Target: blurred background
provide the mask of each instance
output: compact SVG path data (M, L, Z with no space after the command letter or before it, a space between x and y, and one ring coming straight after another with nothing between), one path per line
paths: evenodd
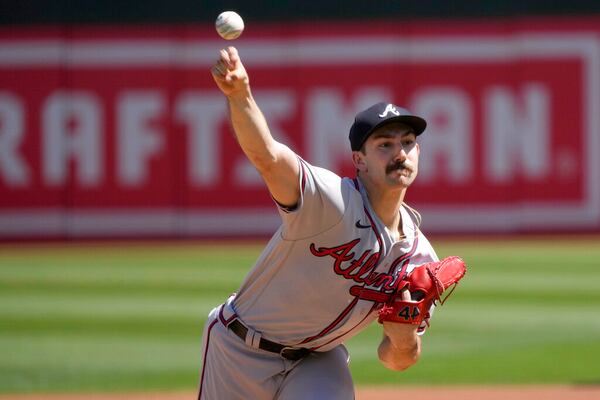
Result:
M400 377L379 366L374 352L381 333L376 325L350 343L355 379L359 385L560 383L594 385L600 382L600 368L594 360L600 353L600 239L600 2L384 1L367 2L221 1L118 1L0 1L0 392L60 391L193 390L197 381L201 327L207 312L237 287L280 221L263 184L234 141L224 100L208 72L223 46L236 45L250 74L254 93L275 137L293 147L306 161L353 177L347 134L355 113L380 100L397 103L428 119L428 129L421 138L420 174L406 201L423 214L423 228L441 255L461 254L472 269L429 333L424 361ZM247 25L241 38L227 43L215 33L213 20L222 10L237 10Z
M424 228L431 233L487 233L599 231L600 227L600 159L595 156L600 146L600 57L598 41L600 5L590 2L369 2L318 2L215 3L197 2L126 2L109 6L96 2L67 2L3 1L0 16L0 121L0 238L10 240L22 238L220 237L268 235L280 222L254 168L248 164L231 135L225 102L208 72L222 46L237 45L252 78L253 89L276 137L292 146L306 161L352 176L347 132L356 112L379 100L387 100L406 107L429 120L427 135L423 135L420 178L407 199L424 213ZM230 43L216 36L213 19L223 9L236 9L246 20L246 29L241 38Z

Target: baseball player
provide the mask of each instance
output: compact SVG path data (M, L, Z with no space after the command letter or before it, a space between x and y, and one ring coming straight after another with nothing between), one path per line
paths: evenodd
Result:
M357 172L356 178L342 178L330 171L311 165L271 136L267 123L251 94L248 75L235 47L221 50L219 59L211 70L214 80L227 99L231 121L239 144L247 157L260 173L281 215L282 223L243 282L235 295L210 312L203 334L203 358L198 398L214 400L241 399L354 399L354 388L348 367L349 355L343 343L374 321L385 299L396 290L400 277L418 265L439 260L429 242L419 230L420 215L404 203L405 193L417 175L419 155L417 137L425 131L426 121L391 103L379 103L357 114L349 134L353 163ZM420 325L383 322L383 337L378 349L378 357L387 368L400 371L408 368L418 360L421 350L420 336L428 325L428 317ZM412 301L408 290L400 291L403 301Z

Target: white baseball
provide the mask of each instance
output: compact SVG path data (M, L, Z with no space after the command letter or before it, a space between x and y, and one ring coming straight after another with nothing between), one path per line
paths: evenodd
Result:
M233 11L227 11L220 13L216 20L215 25L216 30L221 37L227 40L232 40L238 38L244 30L244 24L243 20L240 15Z

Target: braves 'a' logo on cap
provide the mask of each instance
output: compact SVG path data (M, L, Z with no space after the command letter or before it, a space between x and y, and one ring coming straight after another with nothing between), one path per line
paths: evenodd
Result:
M391 113L399 117L400 113L393 104L388 104L385 109L380 115L379 113L379 117L384 118L389 114L387 113Z

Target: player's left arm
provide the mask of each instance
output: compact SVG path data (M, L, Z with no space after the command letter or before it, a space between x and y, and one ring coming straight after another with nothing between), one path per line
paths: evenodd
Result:
M421 338L418 334L418 325L408 324L402 324L384 321L383 324L383 332L384 336L378 348L378 356L381 362L386 368L397 371L405 370L417 362L421 353ZM410 293L406 290L402 292L402 299L410 301Z

